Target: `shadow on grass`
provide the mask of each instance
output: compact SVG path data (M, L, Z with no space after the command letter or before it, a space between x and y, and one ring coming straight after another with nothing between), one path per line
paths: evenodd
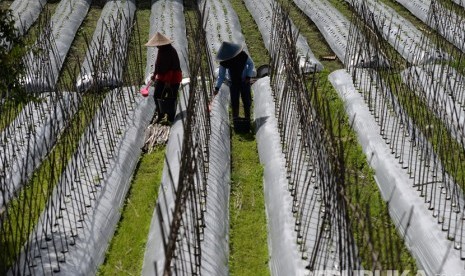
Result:
M151 9L152 1L153 0L137 0L136 3L137 9Z

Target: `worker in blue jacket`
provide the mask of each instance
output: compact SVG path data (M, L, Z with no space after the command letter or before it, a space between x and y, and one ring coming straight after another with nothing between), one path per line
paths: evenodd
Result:
M228 73L231 83L230 88L230 92L233 120L239 118L239 97L241 97L243 102L245 118L250 120L251 100L251 85L250 80L253 75L254 68L254 64L250 57L243 51L243 46L229 42L223 42L218 51L216 58L220 63L218 78L215 87L215 95L218 93L221 86L225 79L226 73Z

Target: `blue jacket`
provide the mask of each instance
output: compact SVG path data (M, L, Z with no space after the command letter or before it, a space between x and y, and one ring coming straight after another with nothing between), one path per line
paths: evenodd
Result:
M244 81L246 77L251 77L253 76L254 64L250 57L248 57L244 69L242 73L242 81ZM230 70L226 68L221 65L219 67L219 72L218 77L215 88L220 88L226 77L226 72ZM230 75L229 72L228 73L228 75Z

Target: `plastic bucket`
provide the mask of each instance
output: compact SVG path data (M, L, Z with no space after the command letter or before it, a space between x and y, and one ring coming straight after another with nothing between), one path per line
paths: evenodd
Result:
M148 86L146 87L141 88L140 92L143 97L147 97L149 94L149 88Z
M270 71L270 69L269 65L265 64L266 65L262 65L257 68L257 78L261 78L269 75Z

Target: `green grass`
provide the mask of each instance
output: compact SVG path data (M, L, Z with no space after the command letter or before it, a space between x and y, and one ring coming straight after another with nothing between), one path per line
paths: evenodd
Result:
M267 225L266 221L263 182L263 168L259 161L257 146L254 134L238 134L232 131L231 140L231 181L230 210L230 253L229 266L231 275L269 275L267 235ZM238 16L250 55L256 66L269 63L269 57L261 36L253 19L243 3L239 0L232 0L231 3ZM240 111L242 115L243 108L241 107Z
M259 163L255 138L253 134L239 134L233 133L231 138L232 148L232 153L231 193L230 200L230 255L229 266L231 275L269 275L268 258L267 233L267 226L264 206L263 183L263 170Z
M133 56L137 55L137 60L139 68L137 68L134 65L129 68L129 75L131 76L142 75L138 77L143 81L144 81L147 59L147 48L143 45L149 40L150 30L150 16L151 12L150 7L143 0L140 4L138 1L138 9L136 10L137 26L134 31L133 36L133 40L130 46L129 52L129 56ZM141 51L136 51L137 47L141 47ZM140 68L143 71L141 72L136 71Z
M0 3L0 10L9 8L13 2L12 0L1 0Z
M155 207L164 164L164 158L165 146L156 148L152 153L142 156L134 173L134 178L127 196L118 227L107 252L104 264L99 268L98 275L141 275L144 253L150 227L151 220Z
M14 120L24 107L25 103L13 101L8 101L8 100L1 104L2 105L0 109L1 110L0 123L0 132L2 131Z

